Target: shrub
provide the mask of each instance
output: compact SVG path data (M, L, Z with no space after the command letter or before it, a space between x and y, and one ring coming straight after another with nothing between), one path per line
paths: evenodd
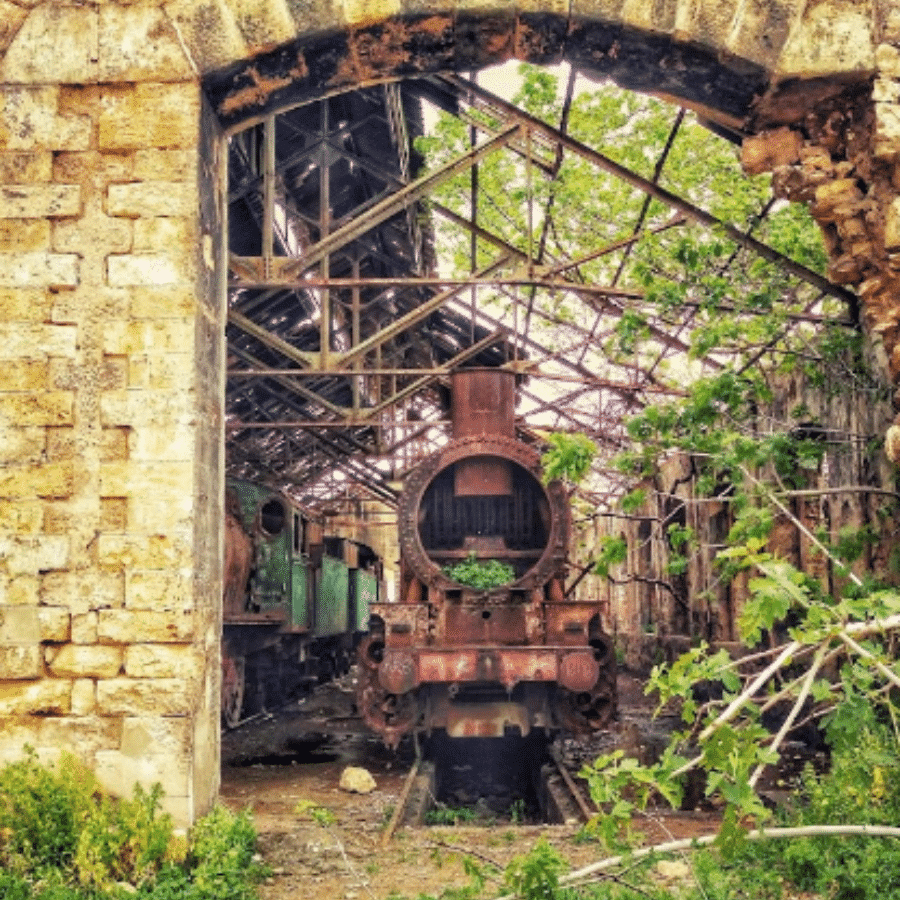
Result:
M160 812L161 789L157 785L148 792L137 785L131 798L113 799L103 794L93 774L71 757L64 757L56 772L39 766L35 753L29 750L23 760L0 769L0 896L5 900L119 900L131 896L168 900L255 900L257 882L266 872L254 858L256 835L248 813L233 814L220 806L197 822L186 843L174 834L170 816Z

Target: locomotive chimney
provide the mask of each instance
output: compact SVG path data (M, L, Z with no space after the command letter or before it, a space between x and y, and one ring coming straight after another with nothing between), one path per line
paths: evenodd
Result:
M452 375L451 415L454 439L493 436L515 437L515 373L505 370L486 368L457 369ZM508 496L513 493L512 474L507 461L496 457L475 455L457 464L455 475L455 496ZM473 446L473 453L477 455L477 448Z

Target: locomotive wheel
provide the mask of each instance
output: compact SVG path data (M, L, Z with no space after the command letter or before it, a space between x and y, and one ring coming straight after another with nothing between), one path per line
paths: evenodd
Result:
M245 685L245 657L233 657L223 652L222 663L222 691L221 714L224 725L228 728L235 728L240 723L243 704Z

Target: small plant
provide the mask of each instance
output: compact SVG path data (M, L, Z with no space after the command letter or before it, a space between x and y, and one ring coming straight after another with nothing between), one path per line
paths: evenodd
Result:
M559 432L548 435L549 449L542 455L541 462L543 469L543 480L545 484L558 479L565 479L574 485L582 481L590 469L597 451L596 445L586 436L580 433L570 434Z
M429 825L436 825L455 826L461 823L474 821L476 817L476 813L471 809L463 807L462 808L450 807L443 804L438 804L428 811L425 816L425 823Z
M515 579L515 571L512 566L497 560L478 560L474 552L468 555L465 561L444 567L443 571L449 578L458 583L478 589L485 590L507 584Z

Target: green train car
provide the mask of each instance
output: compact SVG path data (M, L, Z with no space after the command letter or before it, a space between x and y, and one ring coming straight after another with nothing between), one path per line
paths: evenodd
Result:
M284 495L250 481L226 480L225 546L222 653L222 722L231 729L250 716L280 707L315 684L348 672L356 646L367 627L370 604L377 603L381 592L381 563L369 547L343 538L325 536L322 519L303 510Z

